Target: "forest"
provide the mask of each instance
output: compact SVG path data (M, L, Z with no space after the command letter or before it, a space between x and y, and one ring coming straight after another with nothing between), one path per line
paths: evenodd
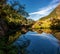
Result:
M33 25L33 22L35 22L32 19L28 19L26 18L27 17L30 15L25 11L25 6L18 3L18 1L15 0L10 1L10 4L7 3L8 2L8 0L0 0L0 54L17 54L17 49L13 49L17 47L12 46L12 43L22 34L26 33L28 30L30 30L31 26ZM19 7L17 9L15 8L17 6ZM11 4L11 5L10 5Z
M0 54L18 54L18 48L15 46L13 46L14 41L16 41L19 37L20 35L24 34L29 31L35 31L36 28L37 30L42 31L39 29L45 29L58 30L59 33L60 31L60 14L59 16L60 12L60 8L59 10L60 6L59 4L58 7L55 8L49 15L42 18L37 21L31 20L33 19L28 19L29 14L28 13L25 9L25 5L23 4L24 5L20 4L17 0L13 0L9 2L11 3L9 5L8 0L0 0ZM21 52L20 50L21 54L24 54L24 47L26 46L23 46L23 49L21 46ZM60 39L60 37L57 38ZM18 7L17 9L15 8Z

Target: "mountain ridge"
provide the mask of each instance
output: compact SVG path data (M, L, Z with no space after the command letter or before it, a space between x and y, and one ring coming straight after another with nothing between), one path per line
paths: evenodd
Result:
M39 19L39 20L43 20L41 19L48 17L49 15L56 14L56 11L57 10L59 13L60 11L60 10L59 10L56 9L60 9L60 3L50 14L46 16ZM57 13L59 16L60 14L60 13L59 14Z
M59 19L60 21L60 4L47 16L43 17L37 21L36 22L32 27L33 28L42 28L42 27L46 28L50 28L50 27L52 23L52 21Z

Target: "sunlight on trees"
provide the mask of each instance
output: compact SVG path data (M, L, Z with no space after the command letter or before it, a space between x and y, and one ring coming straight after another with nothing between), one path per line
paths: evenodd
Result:
M26 30L27 31L25 27L26 27L27 24L29 26L27 21L29 21L25 18L29 16L27 12L25 11L25 7L17 2L17 1L12 0L11 6L10 4L7 4L7 1L9 0L1 0L0 3L0 43L1 41L0 46L0 54L17 54L17 49L12 48L15 47L10 45L18 38L18 35L19 37L22 33L21 32L23 28L22 28L24 24L25 31ZM16 6L18 6L18 9L15 9ZM24 31L23 30L23 32L24 32Z

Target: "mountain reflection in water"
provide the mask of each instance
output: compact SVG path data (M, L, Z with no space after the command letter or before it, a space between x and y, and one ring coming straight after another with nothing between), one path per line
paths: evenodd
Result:
M23 54L60 54L60 47L58 42L60 41L56 39L53 35L44 33L44 32L41 34L36 33L38 32L32 32L30 31L28 32L24 35L20 36L14 43L14 45L18 47L18 49L19 54L21 54L19 51L22 49L20 48L23 48L24 45L25 47L26 52Z

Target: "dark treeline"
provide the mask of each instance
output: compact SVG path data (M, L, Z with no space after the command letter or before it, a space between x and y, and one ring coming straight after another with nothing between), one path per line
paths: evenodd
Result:
M11 4L10 6L7 2L9 0L0 0L0 43L1 41L0 46L0 54L17 54L18 53L16 48L15 50L15 47L11 45L18 37L20 35L26 33L29 29L30 27L31 29L31 25L32 25L34 21L30 19L26 19L26 17L30 16L29 15L25 10L25 9L24 5L19 4L17 0L14 0L10 1L10 5ZM18 6L18 7L16 10L15 7ZM15 36L15 37L14 38L14 36ZM16 38L16 36L17 36L17 37Z

